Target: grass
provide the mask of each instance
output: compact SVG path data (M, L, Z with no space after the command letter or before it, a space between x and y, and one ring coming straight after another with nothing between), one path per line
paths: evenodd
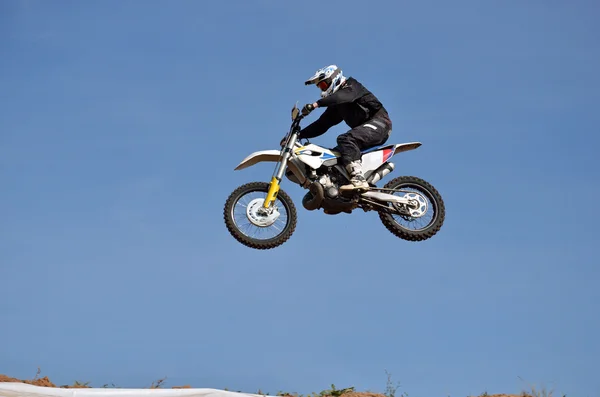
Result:
M524 390L521 394L521 397L554 397L554 390L547 390L545 386L542 386L541 390L536 389L536 387L532 385L528 384L528 388L525 392ZM523 382L527 383L520 377L519 377ZM566 397L566 395L561 396Z

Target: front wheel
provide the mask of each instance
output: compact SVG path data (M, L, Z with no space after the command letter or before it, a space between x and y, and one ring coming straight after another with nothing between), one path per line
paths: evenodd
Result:
M430 184L422 179L411 176L403 176L392 179L383 187L386 189L392 189L396 191L385 191L390 194L399 195L411 199L411 205L395 204L390 204L390 211L380 211L379 216L384 226L393 234L402 239L409 241L422 241L433 237L441 228L445 219L445 204L439 192ZM410 228L411 224L414 228Z
M290 238L295 229L297 221L297 213L293 201L284 191L280 189L276 198L268 210L262 207L269 189L269 183L263 182L251 182L239 187L232 192L226 201L224 208L224 218L226 226L231 235L239 242L248 247L256 249L271 249L281 245ZM254 194L256 198L249 198Z

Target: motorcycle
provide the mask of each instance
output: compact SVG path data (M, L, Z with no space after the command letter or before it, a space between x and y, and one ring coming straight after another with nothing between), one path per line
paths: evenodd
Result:
M399 176L389 181L381 188L375 184L395 169L391 159L397 154L416 149L421 146L420 142L389 144L362 151L363 172L370 187L348 193L339 191L339 186L349 183L350 176L346 169L337 162L341 154L334 149L329 149L310 143L307 138L304 144L298 142L301 120L305 117L294 104L291 113L292 123L280 150L265 150L252 153L238 164L235 170L241 170L262 162L276 162L270 182L250 182L236 188L226 200L223 213L225 224L230 234L240 243L253 249L272 249L285 243L293 234L297 225L297 210L291 198L280 186L284 176L290 181L308 190L302 200L303 207L309 211L322 209L325 214L334 215L341 213L351 214L357 207L366 212L376 211L385 228L401 239L408 241L422 241L433 237L441 228L445 219L445 204L440 194L433 185L416 176ZM415 230L405 226L402 222L419 224ZM258 236L250 236L249 229L256 229ZM242 207L240 217L236 218L235 209ZM424 219L430 215L432 219L423 226ZM257 193L255 198L247 197ZM271 230L275 235L267 235Z

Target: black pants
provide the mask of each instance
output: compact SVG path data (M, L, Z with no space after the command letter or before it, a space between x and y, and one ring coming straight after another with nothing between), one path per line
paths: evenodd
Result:
M361 151L384 144L388 139L390 135L392 127L392 123L389 119L382 117L374 117L374 118L360 125L337 137L337 144L336 148L342 156L340 163L345 166L351 162L361 158Z

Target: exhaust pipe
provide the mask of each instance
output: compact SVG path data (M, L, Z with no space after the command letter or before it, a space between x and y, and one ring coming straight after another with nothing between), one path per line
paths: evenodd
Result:
M385 176L394 170L394 164L389 162L386 162L379 167L368 176L367 181L369 183L375 184Z
M304 208L311 211L315 210L319 208L324 198L324 190L322 185L317 181L316 181L311 184L309 188L309 192L304 197L302 201ZM313 196L309 199L308 198L309 196Z

